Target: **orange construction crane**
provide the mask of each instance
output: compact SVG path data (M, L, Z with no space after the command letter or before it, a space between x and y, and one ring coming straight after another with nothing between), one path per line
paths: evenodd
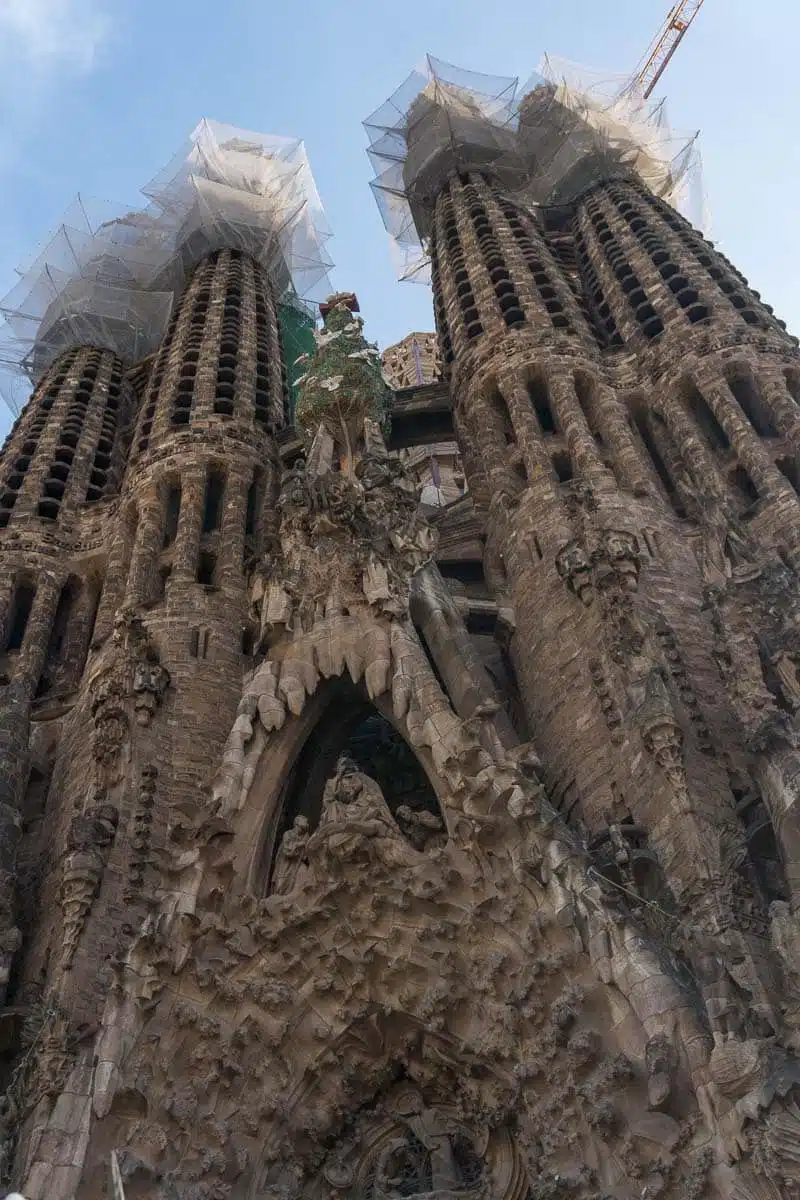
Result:
M678 47L701 8L704 0L680 0L670 12L664 25L651 46L632 82L639 88L643 89L644 99L649 98Z

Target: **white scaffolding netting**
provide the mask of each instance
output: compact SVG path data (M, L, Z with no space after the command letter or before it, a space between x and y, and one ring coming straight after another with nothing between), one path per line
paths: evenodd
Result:
M677 131L670 125L665 101L646 100L640 88L627 77L593 70L545 55L536 74L524 89L520 113L520 136L532 167L530 182L533 199L542 204L568 200L604 170L625 169L636 175L655 195L670 203L698 227L706 226L698 133Z
M376 174L371 186L390 239L391 253L399 278L430 282L430 267L427 248L432 203L437 189L450 172L491 169L509 191L518 193L523 201L539 205L567 203L598 178L625 171L637 175L653 192L680 210L697 226L706 226L697 135L679 134L669 126L664 103L647 102L626 77L593 72L546 56L535 76L522 88L518 79L467 72L428 56L391 97L363 123L370 140L368 153Z
M139 211L128 211L78 197L42 251L18 269L19 281L0 302L5 324L0 327L0 393L15 413L29 387L64 349L83 343L108 347L131 363L153 352L161 339L173 305L196 262L216 249L236 248L250 255L267 269L279 301L288 304L323 298L331 291L328 275L332 262L325 248L330 232L301 140L248 132L203 119L168 165L141 190L148 201Z
M5 390L16 391L13 378L15 372L35 381L59 353L70 346L89 344L106 347L131 360L149 354L158 342L171 312L172 294L161 290L146 290L152 278L156 260L142 241L137 225L137 215L85 197L77 197L40 253L18 270L19 281L0 302L5 323L0 329L0 367L8 377Z
M430 267L427 249L426 210L442 171L462 170L502 159L511 164L518 120L518 80L465 71L427 55L423 64L414 70L390 98L365 120L364 127L370 140L368 154L376 174L371 187L390 238L391 253L399 279L430 282Z
M305 299L323 299L330 291L328 274L333 264L324 246L331 235L302 141L246 131L209 120L202 120L170 163L141 190L149 198L152 229L148 241L162 253L164 269L182 274L206 254L221 247L239 248L261 263L268 271L279 298L291 292Z

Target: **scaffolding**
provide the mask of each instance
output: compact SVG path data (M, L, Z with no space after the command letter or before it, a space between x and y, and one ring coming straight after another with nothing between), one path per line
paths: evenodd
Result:
M436 191L451 172L485 169L491 164L502 170L507 183L514 188L524 180L523 164L514 155L518 122L518 79L467 72L428 55L423 64L412 72L398 89L363 124L371 143L367 151L375 173L371 187L390 238L391 252L399 278L430 282L430 267L427 249L429 222Z
M639 177L653 192L684 212L695 224L704 225L697 134L678 134L669 126L664 103L650 104L626 77L596 73L547 57L527 85L521 88L518 79L467 72L429 56L363 124L370 140L368 153L376 175L370 184L390 238L391 250L399 278L430 282L428 246L433 205L437 192L452 172L490 171L507 191L532 205L551 206L570 202L586 187L600 178L629 172Z
M268 272L279 303L290 312L307 312L301 301L323 298L330 290L328 275L332 263L325 248L330 232L301 140L254 133L203 119L165 168L141 190L147 201L140 210L128 211L78 197L41 252L18 270L19 282L0 302L6 325L0 327L0 393L15 413L19 408L21 382L34 384L58 354L72 345L87 344L111 348L129 363L154 352L162 336L173 305L196 263L216 249L236 248L256 259Z
M19 281L0 302L0 312L7 318L0 330L0 367L6 377L4 395L12 408L15 383L21 377L34 384L62 350L84 343L110 349L129 361L146 356L157 346L172 308L172 293L150 287L157 260L141 236L141 216L79 195L67 211L58 227L35 257L18 269Z
M666 101L648 101L640 85L626 76L599 72L546 55L525 90L520 109L520 140L531 167L529 193L534 202L542 204L569 203L588 186L609 174L630 173L639 178L655 195L671 204L699 227L705 224L698 134L675 131L669 122Z
M261 264L268 272L279 300L289 293L308 300L322 299L330 290L328 273L333 264L325 248L330 233L302 140L255 133L204 118L167 166L141 190L150 202L149 246L162 255L162 277L176 291L181 289L189 272L200 259L219 247L240 249Z

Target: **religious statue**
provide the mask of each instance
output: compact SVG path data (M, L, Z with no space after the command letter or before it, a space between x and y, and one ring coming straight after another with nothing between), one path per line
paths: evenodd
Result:
M332 868L358 861L372 864L378 862L390 867L411 866L415 861L415 853L404 837L392 816L377 782L360 771L351 759L341 756L334 775L325 785L322 814L317 829L308 841L307 850L310 863L319 856Z
M309 834L309 821L305 816L297 815L294 820L292 827L286 830L281 840L276 858L273 875L272 892L277 895L286 895L301 886L307 876L307 870L305 859Z

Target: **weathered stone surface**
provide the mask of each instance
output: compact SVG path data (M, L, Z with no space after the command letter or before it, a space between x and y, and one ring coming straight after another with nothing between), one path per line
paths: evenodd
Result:
M430 202L434 288L444 384L407 378L388 452L376 416L377 359L345 307L338 316L358 341L345 404L318 369L304 457L288 430L275 301L261 267L226 248L198 264L154 360L124 368L109 352L77 347L52 366L11 435L0 463L0 672L0 925L3 1179L33 1200L231 1200L426 1197L780 1200L800 1187L800 857L799 360L794 342L729 264L673 212L626 178L598 183L568 210L530 212L486 176L457 176ZM420 503L421 463L455 434L468 493L432 512Z

